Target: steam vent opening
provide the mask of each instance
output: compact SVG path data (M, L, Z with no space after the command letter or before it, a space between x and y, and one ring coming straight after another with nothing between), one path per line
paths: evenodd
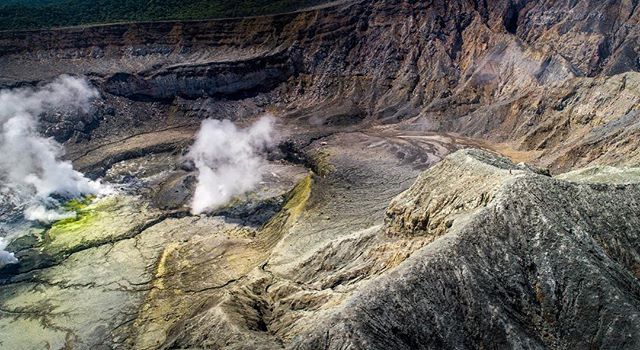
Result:
M0 0L0 350L323 349L329 350L570 349L640 350L640 0Z
M506 30L508 32L515 35L517 33L519 16L520 6L513 4L508 7L508 8L504 17L503 23Z

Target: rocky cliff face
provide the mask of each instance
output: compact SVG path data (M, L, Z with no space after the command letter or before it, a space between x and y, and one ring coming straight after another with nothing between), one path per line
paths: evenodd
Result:
M387 211L387 220L382 232L395 237L402 235L413 238L433 236L435 240L415 253L395 269L356 293L307 337L300 337L294 348L377 348L381 349L450 348L633 348L638 346L639 304L637 224L638 186L634 181L615 185L567 182L538 174L491 154L474 151L459 151L421 175L411 188L393 200Z
M530 161L541 158L534 152L543 152L543 162L556 168L593 163L601 156L589 151L594 142L603 149L628 141L635 147L635 135L619 135L638 101L633 89L638 79L634 72L640 70L637 48L639 11L633 1L596 2L587 0L575 2L478 1L392 2L352 2L286 15L216 21L145 23L33 32L10 32L0 33L2 82L6 86L49 79L64 72L93 76L104 92L116 114L128 114L131 108L142 108L130 121L145 124L140 114L182 113L202 116L195 111L217 109L226 117L241 118L268 108L299 119L313 117L315 123L330 117L353 117L378 122L407 124L407 128L453 132L503 143L520 151L531 152ZM162 111L150 111L148 106L130 106L130 100L160 101ZM622 161L606 155L604 162L617 163ZM593 112L607 108L607 116ZM159 117L164 124L176 122ZM572 111L585 103L593 105ZM577 137L566 144L569 135ZM578 115L568 119L567 113Z
M127 191L81 208L78 220L33 229L9 245L21 262L0 269L0 334L0 348L107 348L136 349L179 348L638 348L638 169L638 160L638 108L640 104L639 13L635 1L455 1L350 1L292 14L212 21L140 23L40 31L0 33L0 87L32 86L61 74L86 75L101 93L90 111L75 114L51 113L41 116L41 131L66 145L67 157L84 173L126 186ZM227 118L243 126L265 111L275 115L282 142L269 156L269 174L260 188L210 215L190 216L187 206L193 187L194 171L182 158L202 118Z

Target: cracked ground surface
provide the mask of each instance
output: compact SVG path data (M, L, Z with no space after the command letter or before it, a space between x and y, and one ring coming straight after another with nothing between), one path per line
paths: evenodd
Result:
M44 31L0 33L0 88L37 86L63 73L87 77L100 93L88 113L41 115L40 132L63 143L77 170L122 186L118 197L104 198L84 208L81 220L31 230L8 246L19 256L21 264L0 270L0 335L0 349L41 349L298 348L303 349L536 348L639 348L638 231L637 174L598 165L640 165L638 26L640 8L632 1L383 1L350 1L334 6L284 15L212 21L137 23ZM269 169L261 186L208 216L191 216L188 208L195 173L180 160L203 118L228 119L243 127L264 113L274 114L283 142L269 154ZM532 167L518 166L491 154L454 151L468 147L492 149L516 159L550 167L552 174L589 165L559 181Z
M424 243L400 242L380 244L379 232L389 200L410 186L420 172L464 144L450 135L413 135L383 128L368 131L348 132L311 138L297 150L311 160L310 169L281 160L268 163L264 182L254 192L236 200L218 216L190 216L186 207L189 194L179 193L175 199L179 205L167 210L154 205L154 197L178 189L183 192L190 190L176 185L174 179L189 176L179 167L180 153L166 153L171 149L181 149L191 135L189 129L154 134L154 138L128 137L121 141L104 144L76 158L76 163L92 169L99 168L112 180L132 175L139 178L135 188L97 201L83 209L83 221L64 225L54 225L15 242L21 264L3 277L0 298L0 330L6 334L27 333L28 337L2 338L2 347L18 349L55 348L123 348L152 349L164 346L186 347L195 345L243 347L248 342L256 347L281 348L313 320L312 311L332 310L371 276L396 265ZM233 219L234 210L243 213L244 204L263 200L279 203L265 223L259 225Z

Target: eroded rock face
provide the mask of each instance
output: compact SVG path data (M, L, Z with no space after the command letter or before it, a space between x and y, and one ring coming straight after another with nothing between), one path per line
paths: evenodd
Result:
M638 280L639 188L637 183L623 185L568 182L526 171L495 155L476 151L459 151L420 176L413 186L394 200L387 213L388 231L393 234L415 234L418 227L426 235L440 236L394 269L376 279L354 294L318 327L291 344L293 348L374 348L378 349L451 348L636 348L640 341L640 284ZM438 223L452 221L447 229ZM460 181L467 180L467 186L460 186Z
M288 123L319 126L330 132L371 122L395 124L406 129L457 133L498 143L499 150L560 170L606 162L610 164L637 164L637 138L634 123L638 78L638 6L623 0L605 2L556 0L543 2L511 1L447 1L419 2L393 1L350 1L298 13L242 19L184 22L141 23L56 30L0 33L0 68L7 73L0 77L2 86L16 86L49 80L62 73L88 75L102 91L105 107L97 106L98 113L77 123L55 121L46 127L49 133L61 140L70 140L69 148L115 140L140 132L197 124L200 118L210 117L242 120L268 110L286 117Z
M344 189L344 176L362 167L368 148L359 152L333 152L324 160L331 166L323 177L307 175L286 195L281 210L260 228L229 222L221 217L192 217L184 213L172 216L145 208L153 223L141 228L124 221L118 227L106 214L66 227L51 228L39 247L59 259L4 276L0 311L7 315L0 324L5 333L14 334L23 329L38 335L28 338L12 337L8 345L34 349L47 342L57 347L87 348L99 344L126 349L211 347L240 348L448 348L589 348L634 349L640 340L640 296L638 240L640 223L637 169L606 169L622 182L604 183L594 170L577 171L557 179L540 169L512 162L493 153L472 149L457 151L421 174L412 186L391 200L389 206L353 208L350 195L372 204L389 201L392 193L406 188L403 181L387 188L373 177ZM119 200L97 205L123 215L139 209L135 201ZM417 170L397 164L398 175L408 175ZM72 231L85 223L87 232Z
M80 348L156 349L163 348L593 348L639 348L638 223L638 170L610 166L639 164L637 107L640 103L640 68L638 64L638 7L629 1L557 1L350 1L292 14L216 21L141 23L0 34L0 87L30 86L64 73L87 76L102 94L89 113L42 115L41 131L66 144L67 156L81 172L126 187L119 197L91 204L81 221L41 228L10 243L22 263L0 271L0 335L0 348ZM260 187L208 216L191 216L188 209L195 172L182 158L203 118L230 119L242 127L266 111L275 115L281 143L269 156L268 173ZM515 162L481 150L455 151L469 147L489 149L509 156ZM548 174L568 169L575 170L555 178Z

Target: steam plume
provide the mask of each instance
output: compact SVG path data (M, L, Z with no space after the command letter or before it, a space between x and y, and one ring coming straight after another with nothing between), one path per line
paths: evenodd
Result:
M199 172L197 184L191 205L192 213L199 214L216 208L226 203L233 197L251 190L261 181L263 160L260 156L260 151L273 144L273 117L266 115L258 120L255 124L245 129L239 129L231 122L227 120L219 121L210 119L203 121L195 142L188 153L187 157L193 160Z
M71 163L60 159L63 152L63 147L52 139L43 137L37 133L38 116L48 110L86 109L90 100L98 95L96 90L89 86L86 80L63 75L51 83L37 89L27 88L0 91L0 193L11 198L14 206L26 208L24 214L27 219L47 222L75 215L48 208L57 202L50 197L55 194L67 197L98 193L102 188L99 183L86 178L80 173L74 170Z
M0 267L1 267L7 264L12 264L17 262L18 261L15 257L13 253L8 252L3 249L5 249L7 244L3 237L0 237Z

